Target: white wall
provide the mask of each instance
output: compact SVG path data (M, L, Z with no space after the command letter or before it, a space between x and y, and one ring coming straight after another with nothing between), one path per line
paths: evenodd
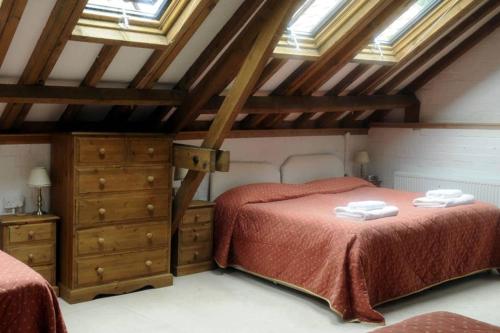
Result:
M394 171L407 171L429 175L484 179L500 180L500 130L454 129L398 129L374 128L369 131L369 149L373 162L370 166L370 171L381 176L384 181L383 185L392 187ZM417 93L422 105L421 114L421 122L479 123L500 124L500 29L498 29L434 78Z
M421 102L421 122L454 122L477 123L500 123L500 29L498 29L444 70L418 91L417 95Z
M37 166L50 167L50 145L46 144L35 144L33 145L0 145L0 214L5 214L3 206L3 198L7 195L15 195L20 194L25 197L25 206L27 213L34 210L36 194L35 191L27 186L28 177L32 168ZM47 210L49 197L48 190L44 190L44 206Z
M229 139L225 140L222 149L230 151L232 161L262 161L271 163L279 167L289 156L298 154L331 153L336 155L343 159L344 157L344 136L319 136L315 137L299 137L265 138ZM366 149L367 145L367 135L351 135L349 141L350 151L350 155L347 160L352 161L353 154L358 151ZM198 191L196 198L205 199L208 193L208 181L206 179ZM199 145L201 141L183 141L179 143ZM349 169L353 166L348 165Z

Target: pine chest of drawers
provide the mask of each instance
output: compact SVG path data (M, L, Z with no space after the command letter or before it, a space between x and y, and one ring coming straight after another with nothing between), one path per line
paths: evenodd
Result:
M53 182L51 202L52 208L61 218L59 257L60 267L58 278L61 296L70 303L90 300L100 294L118 294L133 291L147 286L158 287L172 285L170 270L171 208L171 158L172 144L171 139L165 136L143 135L60 134L53 137L51 176Z
M173 242L173 271L176 276L180 276L209 270L214 267L212 258L213 246L213 229L214 203L206 201L196 200L191 202L179 226L178 232L175 236Z
M43 216L25 215L12 215L0 216L0 249L26 264L43 276L53 287L54 291L58 293L55 276L56 272L56 224L59 219L58 216L48 214Z

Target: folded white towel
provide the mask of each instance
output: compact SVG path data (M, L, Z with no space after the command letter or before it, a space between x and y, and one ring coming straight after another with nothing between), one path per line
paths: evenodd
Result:
M440 208L451 207L468 204L474 203L474 196L469 194L464 194L457 198L449 198L445 199L433 198L424 197L413 199L413 205L417 207L434 208Z
M363 201L353 202L348 203L347 207L350 209L371 210L381 209L387 206L387 204L383 201L378 201L371 200L367 201Z
M380 209L374 210L369 210L351 209L347 207L336 207L335 212L337 217L346 218L350 218L360 220L371 220L378 219L386 217L395 216L399 213L399 209L395 206L386 206Z
M446 199L453 198L457 198L461 197L463 194L462 190L456 189L440 189L436 190L426 191L426 197L431 198Z

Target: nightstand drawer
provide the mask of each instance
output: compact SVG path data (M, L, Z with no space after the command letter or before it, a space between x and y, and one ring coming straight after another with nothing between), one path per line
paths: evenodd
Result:
M77 231L77 239L78 255L84 255L136 249L147 249L160 246L168 246L170 239L169 225L165 223L148 224L119 225L115 226L102 227L85 230Z
M46 266L40 266L32 267L35 271L39 273L40 275L52 285L55 285L55 266L53 265L50 265Z
M164 218L168 221L170 214L170 195L167 193L157 193L153 194L132 194L101 198L79 199L77 203L78 210L77 215L77 224L91 224L130 220L141 219Z
M170 143L165 139L142 138L136 137L138 138L131 138L128 140L129 144L129 161L139 163L146 162L168 162L170 159Z
M130 253L115 255L104 256L96 258L80 259L77 262L77 279L79 285L98 284L112 281L116 281L143 276L146 276L163 272L167 272L169 263L168 256L168 249L160 249L160 250Z
M139 190L166 189L170 188L170 168L161 166L156 167L130 167L108 168L82 169L78 169L77 176L77 183L79 194L90 193L101 193L131 191Z
M184 264L188 264L206 261L210 261L212 258L212 244L210 243L204 245L191 248L181 248L179 254L179 260L178 264L182 265Z
M77 152L78 150L77 159L78 163L119 163L125 161L126 157L126 151L125 140L121 138L77 138Z
M187 224L209 222L213 221L213 212L214 212L213 208L209 207L210 208L206 208L188 209L186 212L182 220L182 224L186 225Z
M55 223L39 223L37 224L28 224L12 226L8 226L9 238L9 243L12 244L28 242L42 241L47 240L47 241L55 239Z
M192 227L185 227L179 228L179 235L180 243L182 247L191 246L202 243L211 242L212 240L212 227L197 227L197 225L193 225Z
M34 266L41 265L50 264L54 263L55 254L55 250L54 245L50 244L51 245L28 246L18 247L9 249L8 253L17 259L30 266Z

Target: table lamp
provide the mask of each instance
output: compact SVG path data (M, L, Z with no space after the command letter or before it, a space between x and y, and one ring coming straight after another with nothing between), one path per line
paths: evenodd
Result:
M368 164L370 161L369 155L367 151L360 151L355 154L355 156L354 161L360 165L360 176L361 178L365 178L365 173L364 166Z
M44 213L42 210L42 188L51 186L51 182L46 168L42 167L34 167L31 171L28 183L30 187L38 189L37 204L37 210L32 215L43 215Z

